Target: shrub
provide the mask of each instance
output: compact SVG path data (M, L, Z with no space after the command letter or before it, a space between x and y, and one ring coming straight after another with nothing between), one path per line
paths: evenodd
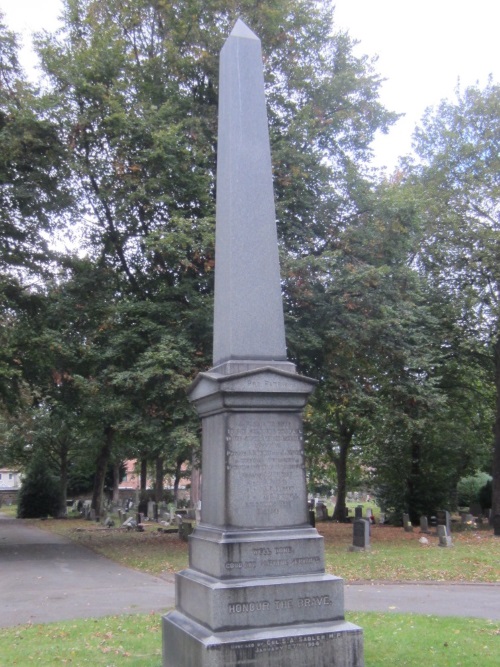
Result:
M43 454L38 454L33 458L26 472L22 486L19 492L17 514L19 518L41 518L49 516L57 517L60 513L61 501L60 485L49 466Z
M487 509L491 509L492 505L492 481L490 478L486 483L479 491L478 496L478 500L480 504L483 511Z
M474 475L460 479L457 486L458 504L461 507L470 507L471 503L477 502L479 499L479 493L481 489L490 478L488 474L483 472L479 472Z

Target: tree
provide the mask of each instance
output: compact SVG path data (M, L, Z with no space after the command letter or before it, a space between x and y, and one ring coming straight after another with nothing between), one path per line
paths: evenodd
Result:
M54 215L62 213L70 199L63 183L65 173L64 152L57 129L57 123L34 88L26 82L17 59L18 45L16 35L7 29L0 12L0 320L0 400L9 410L13 410L22 393L22 374L14 337L18 314L27 312L37 307L42 277L50 273L50 261L55 258L48 248L47 235L56 228Z
M60 490L59 485L43 454L38 453L33 459L27 469L19 495L18 502L18 518L37 518L51 516L56 517L60 516Z
M419 268L446 294L460 306L457 324L462 330L464 339L477 342L470 346L470 354L484 361L496 390L496 408L494 422L494 444L492 449L493 515L500 515L500 267L499 259L500 211L500 87L491 81L483 90L474 85L461 92L458 88L455 102L443 101L437 109L428 111L415 135L415 150L422 162L411 166L408 184L420 193L422 210L423 242L418 256Z
M333 518L343 520L346 515L345 497L349 451L360 454L376 436L381 443L388 434L388 414L414 424L418 422L416 405L433 404L437 399L433 367L440 352L435 343L436 323L426 302L423 284L411 265L417 234L415 208L411 201L400 197L395 187L383 183L376 189L358 179L349 224L338 229L335 236L327 237L318 251L289 261L286 288L294 354L303 372L322 378L305 421L309 428L308 445L317 451L323 447L337 471L337 502ZM373 457L364 455L365 465L373 465Z
M212 279L217 80L219 50L239 15L263 38L280 237L285 255L304 258L331 249L338 232L354 218L353 190L366 187L360 172L376 130L384 131L395 118L378 102L379 79L370 60L353 56L351 39L333 31L331 3L292 0L263 3L188 0L166 3L149 0L67 0L63 30L58 35L41 37L37 45L51 86L46 99L61 124L60 139L69 148L67 158L75 206L73 210L92 260L116 273L120 304L100 337L108 340L107 392L128 392L134 417L120 427L144 443L139 455L162 459L161 423L173 434L186 433L190 412L178 396L190 378L209 365ZM184 443L192 442L192 436L170 448L178 465ZM175 383L160 379L158 367L171 368ZM116 419L106 437L116 433Z

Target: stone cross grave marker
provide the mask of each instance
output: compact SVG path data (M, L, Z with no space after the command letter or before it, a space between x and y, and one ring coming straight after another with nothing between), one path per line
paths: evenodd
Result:
M302 411L316 382L297 374L293 363L287 362L269 143L260 39L239 19L223 48L220 55L214 338L214 367L208 372L199 374L188 393L202 420L202 492L201 519L190 538L189 568L176 575L176 609L163 618L163 667L263 667L283 665L295 667L363 666L362 629L344 620L343 580L325 573L322 537L309 525L303 442Z

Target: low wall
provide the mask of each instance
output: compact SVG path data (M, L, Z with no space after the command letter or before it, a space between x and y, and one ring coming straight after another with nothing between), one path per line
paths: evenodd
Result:
M18 490L14 489L0 489L0 505L8 505L17 504Z

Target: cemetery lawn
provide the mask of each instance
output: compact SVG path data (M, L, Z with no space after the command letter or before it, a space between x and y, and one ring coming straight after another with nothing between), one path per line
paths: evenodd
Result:
M53 667L57 665L87 665L109 667L159 667L161 663L161 616L157 614L111 617L70 621L40 625L24 625L0 630L0 644L2 648L2 667L23 666L32 663L42 667ZM376 613L348 613L346 619L361 626L364 632L365 664L371 667L401 666L420 667L425 663L434 667L478 667L496 667L500 662L500 623L474 618L441 617L410 614Z
M371 551L354 553L347 551L352 541L352 525L327 522L317 523L318 531L324 536L326 567L327 572L340 576L348 581L448 581L480 583L485 582L500 582L500 539L493 536L493 530L470 530L452 533L454 546L450 548L437 547L438 539L436 535L427 535L428 545L419 544L420 532L406 533L400 528L372 525ZM34 521L37 526L65 535L85 546L126 566L156 575L170 574L188 566L188 546L174 533L165 534L159 533L155 524L147 527L144 533L119 529L108 529L81 519Z
M492 530L468 530L461 532L452 532L453 548L443 548L438 546L438 538L435 534L425 536L429 544L422 544L418 541L422 536L418 528L414 528L414 533L405 533L403 528L375 525L371 527L371 551L352 553L347 550L352 541L352 526L348 524L337 524L329 522L323 522L316 525L319 532L324 536L326 567L327 572L340 576L348 581L362 580L399 582L410 581L489 583L500 583L500 539L494 536Z

